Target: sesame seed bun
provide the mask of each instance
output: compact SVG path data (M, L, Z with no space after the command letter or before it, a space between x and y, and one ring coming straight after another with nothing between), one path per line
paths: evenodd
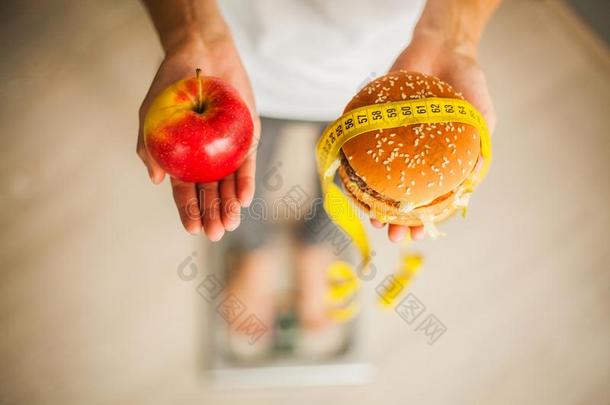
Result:
M346 142L342 147L339 174L346 189L361 206L382 222L413 226L421 225L423 216L437 222L450 216L456 210L454 202L463 192L462 183L472 175L480 156L480 136L475 127L466 124L450 123L422 124L367 132ZM448 84L433 76L403 71L392 72L373 81L359 91L345 107L344 113L363 106L403 100L435 97L463 99L461 95Z

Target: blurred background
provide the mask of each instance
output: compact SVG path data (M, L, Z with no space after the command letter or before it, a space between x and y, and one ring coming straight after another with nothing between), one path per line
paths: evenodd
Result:
M377 311L374 290L398 259L398 249L386 241L384 232L368 229L378 255L378 277L363 284L364 306L372 308L359 318L359 359L369 366L364 383L337 382L250 388L219 384L209 371L219 350L214 345L212 308L197 288L211 270L214 247L182 231L167 182L153 187L136 153L137 110L163 54L143 6L135 1L4 1L0 7L0 205L0 404L185 404L204 403L225 404L320 403L531 404L610 404L610 273L608 241L610 194L610 55L606 41L609 15L602 2L578 2L575 10L562 1L507 0L494 17L485 34L480 55L499 116L494 139L495 159L489 177L475 195L466 221L457 218L443 225L447 238L419 243L416 247L426 255L425 266L409 290L447 329L432 345L426 335L392 311ZM194 273L194 280L178 276L185 265Z

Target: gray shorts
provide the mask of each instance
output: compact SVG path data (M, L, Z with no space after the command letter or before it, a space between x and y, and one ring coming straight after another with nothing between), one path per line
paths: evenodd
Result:
M334 244L347 243L347 238L330 220L323 209L321 191L316 170L314 150L316 141L327 123L318 122L304 122L266 118L262 118L262 133L257 152L256 192L251 206L242 210L241 217L241 224L237 229L226 236L226 240L232 245L245 250L250 250L262 246L276 231L289 229L291 234L301 243L312 244L322 243L330 240Z

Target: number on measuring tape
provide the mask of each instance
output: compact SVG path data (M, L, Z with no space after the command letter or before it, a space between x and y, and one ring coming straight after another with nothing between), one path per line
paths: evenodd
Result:
M441 106L439 102L431 102L427 104L429 105L429 111L431 116L440 116L442 113Z
M390 126L399 124L398 115L398 111L396 106L391 105L389 106L384 106L383 108L385 120Z
M354 122L353 118L350 117L344 121L345 130L347 131L354 127Z
M425 103L423 104L416 104L415 107L415 116L423 116L427 115L427 108Z
M380 110L374 110L371 112L372 120L375 121L380 120L383 118L382 115L382 111Z
M327 159L326 158L330 152L330 150L332 146L331 137L329 136L326 140L322 148L323 158L323 159ZM334 139L334 134L333 137L332 139Z
M412 115L412 111L411 106L407 105L401 107L401 115L405 116L409 116Z
M455 113L454 106L451 104L445 103L444 106L445 113L449 114L453 114Z
M368 123L368 118L366 114L358 114L357 117L357 123L358 125L362 125Z

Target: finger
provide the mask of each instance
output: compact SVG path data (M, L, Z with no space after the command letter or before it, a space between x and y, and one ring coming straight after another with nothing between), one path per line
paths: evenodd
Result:
M371 223L374 227L379 229L384 227L385 225L385 223L383 223L377 219L373 218L371 218L370 221Z
M222 223L226 231L232 231L238 227L240 222L240 203L236 196L235 183L235 176L232 174L222 180L219 184L221 205L220 206Z
M390 240L391 241L397 243L402 241L405 237L409 229L409 228L405 226L399 225L390 224L388 228L388 236Z
M163 180L165 176L165 172L158 164L149 154L144 144L143 137L140 132L137 144L137 153L147 168L149 176L151 180L154 184L160 184Z
M220 203L218 191L218 182L199 185L199 197L202 207L203 226L206 234L211 241L217 241L221 239L224 233L224 226L222 225L220 211Z
M425 234L423 226L417 226L413 227L410 227L411 237L414 240L422 240L425 238Z
M161 167L153 158L149 156L148 164L147 166L149 173L149 175L151 179L154 184L159 184L163 181L165 176L165 172Z
M246 159L242 165L235 174L236 178L236 189L237 197L242 206L246 207L250 205L253 199L255 190L255 173L256 153L252 151L246 158Z
M488 127L490 133L493 133L496 125L496 115L494 107L491 101L490 95L486 85L472 92L470 96L468 95L464 96L469 100L473 100L473 104L479 111L484 117Z
M463 96L475 106L484 117L490 132L493 133L496 125L496 115L487 83L486 79L482 71L478 71L469 76L469 80L462 84L458 83L459 87L463 92Z
M236 190L237 196L242 206L246 207L250 205L254 197L255 191L256 156L261 139L261 122L257 115L253 112L253 138L244 162L236 173Z
M201 218L195 183L187 183L174 178L170 178L174 200L178 209L181 221L184 227L189 233L194 234L199 233L202 227Z
M490 101L482 110L481 112L485 118L486 121L488 125L488 126L489 131L492 135L495 130L495 128L497 124L497 118L494 106Z

